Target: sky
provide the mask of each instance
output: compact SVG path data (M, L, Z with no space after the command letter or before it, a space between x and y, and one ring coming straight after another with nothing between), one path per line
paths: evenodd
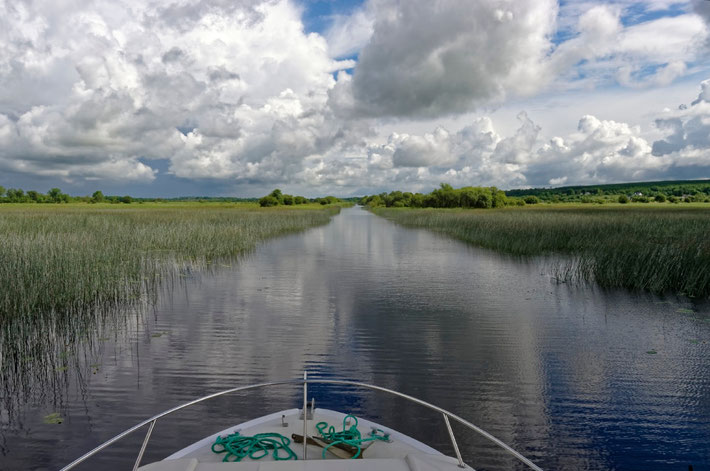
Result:
M394 190L428 192L443 182L459 186L497 186L504 189L655 180L710 178L710 1L636 0L595 1L511 0L137 0L0 0L0 186L44 191L56 186L75 196L101 191L147 197L206 196L261 196L276 188L291 194L354 196Z

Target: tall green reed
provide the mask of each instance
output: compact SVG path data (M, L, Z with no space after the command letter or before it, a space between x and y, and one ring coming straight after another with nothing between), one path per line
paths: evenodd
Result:
M406 226L426 228L444 233L479 246L519 256L531 256L557 254L564 255L557 270L564 278L597 282L600 286L649 291L659 293L672 292L693 297L710 295L710 211L700 208L651 208L595 207L573 207L511 208L484 211L438 210L409 210L375 209L376 213Z
M277 209L259 210L249 208L194 204L175 207L128 208L124 209L88 206L42 207L0 207L0 380L3 397L17 399L30 390L28 372L34 385L61 381L61 375L55 374L69 369L68 360L77 358L76 343L93 344L106 319L151 304L160 284L177 278L183 271L208 267L213 262L238 256L268 238L326 223L340 208L304 210Z

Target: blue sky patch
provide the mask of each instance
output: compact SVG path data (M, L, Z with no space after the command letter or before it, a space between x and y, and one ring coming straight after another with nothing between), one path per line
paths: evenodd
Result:
M365 0L300 0L300 4L304 6L304 14L302 19L307 32L315 32L321 34L325 32L331 25L333 16L338 15L348 15L363 4Z

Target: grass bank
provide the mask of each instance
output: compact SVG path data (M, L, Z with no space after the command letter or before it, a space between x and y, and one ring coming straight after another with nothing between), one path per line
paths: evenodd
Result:
M694 205L651 207L644 205L612 205L596 207L585 205L552 205L494 210L391 209L375 208L374 213L406 226L424 228L444 233L479 246L519 256L560 254L570 261L559 269L559 275L568 280L576 279L597 282L600 286L644 290L658 293L672 292L693 297L710 296L710 211L704 205Z

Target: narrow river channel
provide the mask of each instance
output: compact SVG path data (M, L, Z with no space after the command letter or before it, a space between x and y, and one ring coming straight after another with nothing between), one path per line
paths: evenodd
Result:
M395 389L449 409L499 437L548 470L664 470L710 469L710 305L700 302L556 283L542 261L523 262L425 231L403 228L356 207L342 211L328 225L265 243L240 260L184 276L162 290L155 306L143 313L125 312L125 321L106 321L88 354L87 368L67 371L60 382L34 384L29 400L10 409L7 396L0 414L0 466L1 470L58 468L119 432L158 412L203 395L239 385L301 376L304 369L315 375L367 382ZM299 390L288 386L220 398L159 421L143 462L155 461L199 438L249 418L299 405ZM371 392L312 387L317 405L367 416L451 453L442 418L416 406ZM522 469L492 445L455 426L467 462L479 470ZM143 438L143 431L112 446L82 469L116 470L130 468ZM62 424L44 423L50 412L62 416Z

